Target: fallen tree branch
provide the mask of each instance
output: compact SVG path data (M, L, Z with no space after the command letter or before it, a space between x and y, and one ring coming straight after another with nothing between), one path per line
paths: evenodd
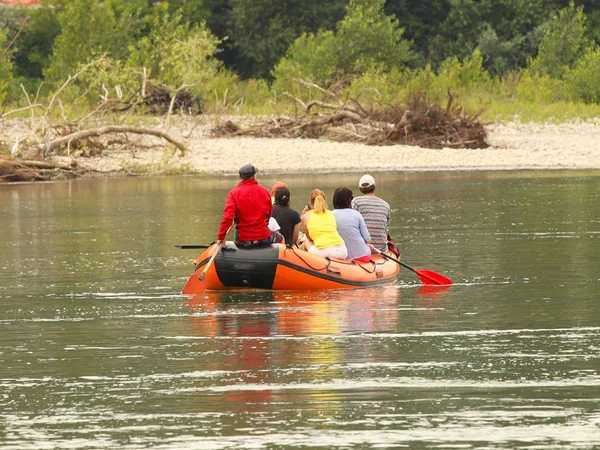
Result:
M369 105L365 108L354 97L343 101L329 90L324 89L312 83L302 80L295 80L301 84L333 97L337 102L326 98L308 101L306 105L296 96L284 93L294 99L293 107L304 106L304 114L299 116L295 113L292 120L281 117L243 129L237 126L218 126L212 132L213 137L239 136L301 138L325 138L340 142L359 142L369 145L417 145L429 148L488 148L486 126L478 120L479 114L468 115L462 106L454 101L451 91L448 90L449 101L445 107L436 102L429 102L422 92L418 92L404 105L397 104ZM322 108L316 115L315 107Z
M329 90L323 88L314 83L305 81L306 80L294 78L294 82L295 81L305 86L310 88L314 88L320 91L325 94L325 95L330 96L338 100L340 100L339 96Z
M359 114L359 110L351 106L344 104L335 104L325 103L318 100L313 100L306 105L305 112L309 113L311 108L316 105L321 107L325 109L342 110L349 111L353 113Z
M336 114L313 120L301 126L300 128L304 129L304 128L332 123L346 119L357 122L361 122L361 118L358 114L347 111L340 111L336 113Z
M162 131L144 127L126 126L118 126L112 125L93 129L84 130L72 133L53 140L47 143L38 145L38 150L46 153L71 142L102 135L110 133L123 133L144 134L156 136L164 139L172 144L184 154L187 150L186 145L177 140L170 135Z
M31 160L20 160L18 165L24 166L29 168L44 169L54 169L69 170L73 170L76 166L75 162L69 165L67 165L43 161Z

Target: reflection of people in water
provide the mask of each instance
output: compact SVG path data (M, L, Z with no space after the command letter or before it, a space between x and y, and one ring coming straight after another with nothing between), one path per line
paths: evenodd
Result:
M226 313L228 309L236 310L236 302L232 302L231 298L235 299L235 295L212 291L208 291L206 295L193 297L187 304L194 309L213 313L202 317L203 321L196 321L197 331L200 335L211 336L228 336L232 338L227 353L218 359L220 365L213 370L240 372L235 378L243 385L249 385L249 389L233 390L225 394L230 410L237 411L258 412L271 409L270 406L273 401L271 389L253 389L252 385L272 383L272 358L274 341L269 339L261 339L261 337L269 337L276 328L276 318L264 314L265 307L261 305L243 305L244 314ZM191 319L199 319L195 315Z
M327 291L327 300L323 299L323 293L318 291L309 291L298 293L273 292L273 296L279 307L278 321L280 334L289 335L325 335L330 337L313 341L311 347L307 348L307 356L318 361L333 363L343 362L346 358L340 345L334 341L337 336L350 333L396 331L399 320L399 311L397 307L400 291L393 286L352 290ZM359 358L369 359L370 349L365 347L359 354L352 355L353 359Z
M393 286L367 289L320 292L316 291L292 292L276 291L260 293L261 297L273 297L271 302L238 304L237 300L241 294L211 292L190 300L188 305L197 312L206 312L206 315L196 314L190 317L197 328L195 333L204 336L226 336L230 338L222 357L214 359L211 370L235 371L235 384L241 384L240 389L227 392L224 396L231 411L259 412L272 409L280 394L269 389L257 389L257 385L268 385L277 382L275 368L288 368L301 369L293 374L295 382L312 382L317 378L324 381L333 380L343 376L344 364L358 361L365 362L377 359L374 341L368 340L359 347L346 345L345 336L350 334L397 330L399 318L398 303L400 291ZM338 391L318 392L320 399L327 398L328 404L334 409Z

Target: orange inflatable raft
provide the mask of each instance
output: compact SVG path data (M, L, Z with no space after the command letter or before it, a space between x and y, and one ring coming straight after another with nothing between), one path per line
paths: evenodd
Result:
M324 257L281 244L274 244L265 247L249 249L239 248L229 240L214 258L205 275L208 282L207 290L258 289L283 290L347 289L385 284L395 282L398 278L400 265L376 254L370 262L360 262ZM213 254L214 244L204 251L196 261L195 274L201 273Z

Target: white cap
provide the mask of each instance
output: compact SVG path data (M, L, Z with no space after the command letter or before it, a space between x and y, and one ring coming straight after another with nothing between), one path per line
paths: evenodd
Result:
M370 187L375 185L375 181L373 177L371 175L365 174L360 178L359 183L359 187L366 188Z

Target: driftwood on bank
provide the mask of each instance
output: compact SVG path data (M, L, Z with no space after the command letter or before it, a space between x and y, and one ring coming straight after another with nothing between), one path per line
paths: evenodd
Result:
M38 145L38 150L44 154L66 145L67 146L73 145L80 141L93 137L97 137L105 134L114 133L128 133L157 136L164 139L172 144L184 154L188 150L184 144L165 132L149 128L132 126L119 126L113 125L73 132L50 141L47 143Z
M75 161L68 165L51 163L51 162L32 160L21 160L13 157L5 158L0 157L0 182L15 182L38 181L44 181L69 178L73 178L81 174Z
M77 130L72 126L59 127L63 135L40 144L27 146L23 141L21 151L24 159L13 157L0 158L0 182L37 181L43 181L77 177L83 175L84 171L78 169L76 161L68 165L55 163L42 158L47 158L51 152L55 153L61 149L66 149L68 154L76 154L73 150L85 147L89 149L95 149L94 154L101 154L102 150L116 143L122 143L119 139L92 140L94 138L113 133L125 134L130 133L134 134L155 136L164 139L181 151L182 155L187 151L186 145L169 134L163 131L150 128L120 125L111 125L83 130ZM135 144L125 142L130 146Z
M295 101L302 106L304 113L292 119L281 117L243 129L231 122L212 129L213 137L236 136L303 138L324 138L339 142L356 142L371 145L392 145L397 144L414 145L429 148L488 148L487 135L484 124L477 119L477 115L469 115L461 106L454 102L452 94L448 90L448 101L445 107L439 104L428 102L424 95L418 93L405 107L398 105L386 105L365 109L355 98L346 103L338 99L338 103L325 102L314 100L306 104L294 96ZM329 93L328 97L338 97L333 93Z

